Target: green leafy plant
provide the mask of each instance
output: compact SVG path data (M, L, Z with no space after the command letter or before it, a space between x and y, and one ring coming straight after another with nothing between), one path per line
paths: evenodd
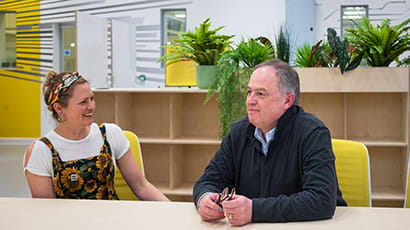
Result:
M304 45L297 47L296 48L295 66L298 67L313 67L311 57L312 49L311 45L307 44L304 44Z
M401 59L403 60L398 61L398 66L405 67L409 67L410 65L410 55L406 56L408 57Z
M305 44L301 46L296 48L296 52L295 65L297 67L329 67L329 62L332 62L332 58L329 57L329 54L333 52L329 44L321 40L314 45L315 46L310 46L309 44Z
M378 26L372 25L367 17L362 17L360 24L354 20L350 20L355 24L355 28L351 29L346 29L346 36L353 45L357 47L358 52L362 54L366 60L369 66L389 66L393 61L397 61L399 56L406 51L410 51L410 35L408 32L410 27L406 25L410 24L410 18L395 26L390 26L391 19L386 19Z
M279 31L275 39L276 53L276 58L286 62L289 63L291 54L291 45L290 34L282 25L279 29Z
M186 60L191 60L195 62L199 65L216 65L221 56L229 47L232 42L230 39L234 37L234 35L224 35L216 34L224 27L222 26L212 30L210 28L211 25L210 18L208 18L199 25L193 32L180 32L177 39L173 42L162 47L173 51L163 56L157 61L167 61L167 65Z
M363 56L363 54L354 55L355 47L349 44L348 40L344 39L343 40L337 35L336 31L332 28L328 28L327 31L328 32L327 36L329 45L332 49L332 53L328 54L329 61L334 58L333 67L339 66L342 74L346 71L353 70L359 66Z
M213 87L210 87L205 103L214 95L215 91L214 89L218 89L219 94L217 100L219 108L220 133L220 137L224 137L229 130L231 123L245 116L246 116L246 100L247 84L254 67L258 64L274 57L274 50L269 40L264 37L259 37L255 39L252 38L247 41L243 40L238 44L236 48L228 51L224 53L218 63L218 72L216 80Z

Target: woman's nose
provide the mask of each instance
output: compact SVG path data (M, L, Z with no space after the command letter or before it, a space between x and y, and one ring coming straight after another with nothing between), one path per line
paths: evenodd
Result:
M96 102L95 101L91 101L89 104L89 108L91 109L95 109L96 105Z

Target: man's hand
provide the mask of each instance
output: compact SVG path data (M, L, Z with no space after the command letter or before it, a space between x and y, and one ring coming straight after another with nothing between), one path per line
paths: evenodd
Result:
M239 226L247 224L251 222L252 218L252 200L244 196L240 195L235 195L231 198L233 199L227 200L222 202L223 207L223 211L230 224L237 226Z
M216 193L211 193L204 195L200 200L198 204L198 212L202 220L206 221L213 220L218 220L224 218L224 214L220 207L215 202L217 198L218 194Z

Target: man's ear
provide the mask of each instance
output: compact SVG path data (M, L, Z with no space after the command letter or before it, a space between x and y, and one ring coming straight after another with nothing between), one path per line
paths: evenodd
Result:
M284 105L285 109L287 109L291 107L294 103L295 99L295 95L292 93L288 93L287 95L286 93Z

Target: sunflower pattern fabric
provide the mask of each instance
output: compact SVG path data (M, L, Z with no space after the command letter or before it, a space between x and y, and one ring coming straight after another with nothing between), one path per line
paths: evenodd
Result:
M114 175L115 171L114 164L112 157L111 149L106 137L105 125L99 125L99 127L104 139L104 143L100 150L100 154L96 156L83 159L63 162L60 157L58 152L54 148L50 141L46 137L42 137L40 140L44 142L51 151L54 177L53 178L53 185L57 198L88 199L110 200L119 199L114 186Z

